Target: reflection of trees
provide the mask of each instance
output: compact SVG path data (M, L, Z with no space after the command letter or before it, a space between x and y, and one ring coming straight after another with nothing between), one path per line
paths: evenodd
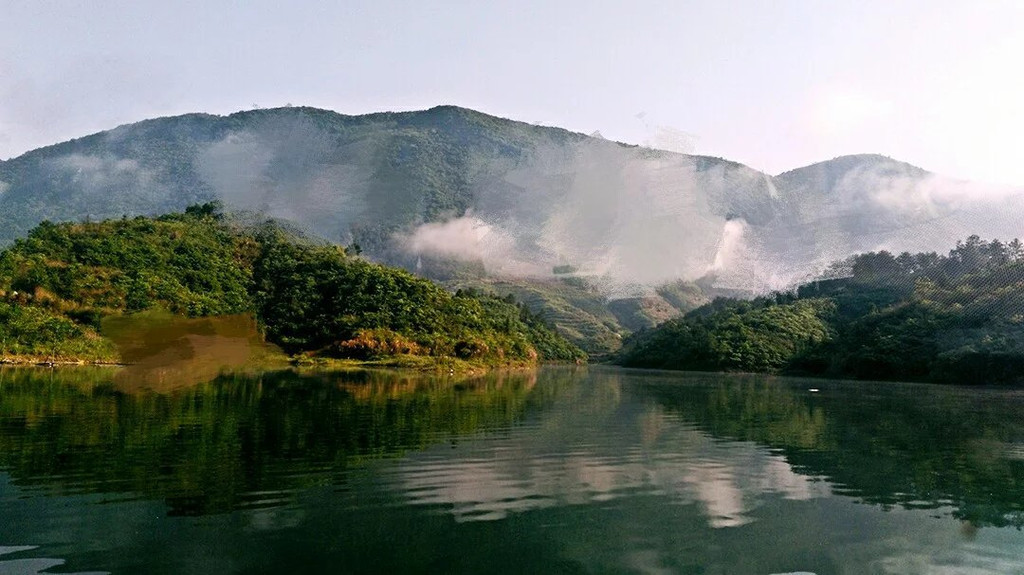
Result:
M837 486L834 491L885 506L896 505L908 508L935 508L951 504L955 516L979 524L1024 526L1024 460L1009 453L1024 442L1024 421L1020 417L1021 403L1005 396L958 388L828 383L829 388L842 391L813 394L791 387L783 380L765 376L739 377L707 376L704 385L657 385L646 388L668 412L680 414L718 437L759 442L782 451L796 471L825 476Z
M274 505L289 497L288 492L305 486L344 481L345 470L368 459L397 456L409 450L421 449L451 436L472 433L507 425L525 414L536 378L533 373L497 373L455 383L430 378L366 372L302 375L290 371L220 377L211 382L166 394L129 394L114 388L114 371L70 370L48 371L17 369L0 371L0 465L20 486L59 492L134 492L167 500L173 514L203 514L250 506Z
M346 482L347 473L369 460L392 457L454 438L508 426L543 408L537 432L543 438L558 438L557 445L583 445L595 442L594 433L610 433L631 408L630 393L654 401L629 421L635 437L650 449L680 448L670 431L677 420L692 422L714 437L757 442L779 451L798 473L827 477L836 491L879 505L911 508L953 506L955 515L976 525L1024 525L1024 420L1020 419L1021 397L1008 394L934 386L822 383L822 393L810 393L787 380L761 376L688 376L687 381L597 368L560 368L534 372L493 373L481 378L456 381L389 372L297 373L289 371L230 376L166 394L127 393L115 383L115 369L74 368L62 370L0 369L0 466L23 488L55 492L133 493L166 500L175 514L205 514L252 506L277 505L305 486Z

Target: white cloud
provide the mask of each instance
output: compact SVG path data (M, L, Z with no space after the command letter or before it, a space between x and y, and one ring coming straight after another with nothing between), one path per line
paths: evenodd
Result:
M75 153L46 160L51 168L58 173L63 172L70 175L73 183L81 188L88 195L105 195L111 193L111 190L132 189L140 195L147 196L166 193L165 189L158 183L157 175L153 170L143 167L135 160L122 158L111 155L85 155Z
M428 253L455 257L464 260L476 260L484 257L488 242L496 239L494 228L477 218L468 215L443 222L427 223L417 227L406 240L407 247L414 253Z

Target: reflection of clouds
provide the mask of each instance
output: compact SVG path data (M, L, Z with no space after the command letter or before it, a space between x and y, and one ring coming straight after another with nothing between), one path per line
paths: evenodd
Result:
M1007 443L1003 449L1003 456L1008 459L1024 461L1024 443Z
M49 569L63 565L66 560L54 558L29 557L29 558L0 559L0 573L8 575L34 575L47 573ZM0 546L0 555L15 554L35 550L39 546L27 545L19 546ZM72 575L102 575L107 572L100 572L90 573L80 572Z
M743 515L745 511L744 492L738 485L730 467L724 465L707 462L699 462L690 469L685 481L692 490L694 495L702 504L711 527L737 527L752 521Z
M535 431L487 442L486 457L476 456L469 445L470 454L460 458L423 456L407 459L395 468L395 480L412 504L443 507L461 521L502 519L511 513L564 505L578 505L610 501L623 497L658 496L667 498L674 504L699 506L711 528L742 526L754 520L748 516L764 496L775 495L794 500L805 500L830 495L828 483L796 473L785 459L753 444L716 441L702 432L675 421L648 413L639 416L629 434L616 436L620 445L572 444L571 440L557 439L558 446L529 444L536 439ZM659 440L652 437L651 426L659 427ZM637 445L620 443L637 440Z
M765 490L780 493L787 499L794 500L809 500L815 498L828 496L830 492L828 484L823 480L815 480L794 472L791 466L782 457L776 457L769 460L763 469L762 486Z
M412 503L423 505L446 505L452 507L452 513L460 520L490 520L503 518L510 512L547 507L556 504L555 500L540 495L538 477L524 481L508 476L494 466L494 462L482 461L465 461L450 466L439 460L435 464L423 466L409 466L403 469L405 482L404 489ZM551 477L539 478L541 482Z

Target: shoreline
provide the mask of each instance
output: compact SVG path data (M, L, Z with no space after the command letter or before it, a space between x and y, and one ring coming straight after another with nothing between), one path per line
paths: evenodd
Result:
M308 369L313 370L380 369L414 371L424 373L471 375L478 375L497 370L524 370L533 369L546 365L572 364L561 362L537 362L517 361L493 364L448 357L416 356L412 355L396 355L370 359L355 359L297 356L275 358L269 363L276 367L286 367L303 370ZM115 360L101 359L60 358L54 359L32 356L11 355L0 358L0 367L41 367L45 368L66 367L106 367L129 368L139 366L143 363L127 363ZM271 367L266 360L261 361L257 360L248 365L236 366L242 368L256 366Z
M96 366L119 367L125 367L129 365L118 361L108 360L63 359L47 359L31 356L5 356L0 359L0 366L24 367L23 366L45 367L68 366Z

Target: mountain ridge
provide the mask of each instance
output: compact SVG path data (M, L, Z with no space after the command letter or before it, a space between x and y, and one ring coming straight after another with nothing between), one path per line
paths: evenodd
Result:
M170 120L201 119L225 119L285 110L315 113L327 113L343 118L356 120L360 119L371 120L445 112L453 112L516 124L526 127L563 132L577 137L599 139L628 148L639 148L656 152L724 162L758 171L772 178L781 177L791 173L821 165L856 158L873 159L897 162L924 172L929 171L912 164L882 154L866 152L846 154L796 167L774 174L758 170L742 162L719 156L678 152L650 146L619 141L554 126L532 123L496 115L453 104L440 104L420 110L367 112L363 114L348 114L314 106L282 106L239 111L226 114L218 114L203 112L190 112L150 118L119 124L114 127L32 149L6 159L0 159L0 167L29 155L51 151L130 128L142 127Z
M611 141L552 126L539 126L452 105L439 105L426 110L352 115L306 106L246 110L224 115L194 113L148 119L33 150L0 163L0 243L10 242L43 219L62 221L164 213L218 198L228 206L296 223L314 234L342 244L358 243L371 257L443 277L466 267L449 261L469 262L491 276L551 276L551 268L568 265L586 275L612 278L615 292L711 274L731 288L755 290L793 285L838 258L873 249L937 249L945 239L981 232L996 238L1015 228L1002 220L985 230L965 229L1006 208L989 201L981 207L948 180L919 167L877 154L846 155L771 175L732 160L673 152ZM927 227L935 221L953 221L953 231Z
M856 162L865 163L869 161L882 162L893 162L901 164L922 172L930 172L911 163L896 159L886 155L877 153L864 152L860 153L843 154L832 158L828 160L817 161L807 165L795 167L771 176L774 178L782 177L792 173L825 165L829 165L838 163L847 164Z
M842 156L772 176L733 160L661 150L606 140L561 128L510 120L462 107L445 105L419 111L350 115L303 106L239 111L228 115L197 113L148 119L34 150L0 163L0 245L11 242L42 221L78 221L170 213L216 199L253 220L286 221L306 235L355 248L374 261L400 266L452 286L475 286L515 295L546 315L591 354L610 354L628 333L690 310L718 294L749 295L784 289L836 270L831 265L856 253L882 250L924 252L945 249L951 240L975 234L1006 238L1022 236L1018 215L1024 212L1024 195L976 194L975 187L875 153Z
M394 220L392 228L461 216L471 207L470 172L484 164L501 172L540 147L551 157L538 160L550 164L542 178L567 180L567 173L559 165L574 161L572 146L585 145L608 157L628 154L652 158L687 157L699 170L717 165L754 172L741 164L708 156L688 156L598 139L557 127L539 126L501 118L455 106L439 106L422 111L378 113L352 116L310 107L291 107L243 111L223 116L198 113L147 119L34 150L0 163L0 180L5 190L0 199L14 210L29 212L20 218L0 217L0 241L10 241L42 219L61 220L161 213L224 194L223 188L247 187L244 193L250 201L261 182L244 182L244 186L218 181L218 166L236 161L235 172L266 170L276 177L282 164L291 162L293 171L308 171L310 162L354 167L355 176L370 181L376 195L412 188L421 196L391 203L407 208L402 217L392 219L393 213L362 213L362 221ZM343 221L334 230L314 229L330 238L348 233L351 222ZM298 143L312 148L302 157L290 150L261 148L295 148ZM337 181L353 174L327 174L333 188L343 187ZM155 185L162 188L151 197L144 196ZM253 158L266 162L262 165L245 164ZM251 139L230 149L239 137ZM293 181L282 181L280 187L296 187ZM506 184L481 180L481 185Z

